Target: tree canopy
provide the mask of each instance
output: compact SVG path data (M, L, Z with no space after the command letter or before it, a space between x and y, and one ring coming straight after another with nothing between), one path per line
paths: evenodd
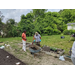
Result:
M15 26L15 20L13 19L8 19L6 23L3 23L2 21L3 17L2 19L2 14L0 14L0 27L1 29L0 30L3 29L3 31L7 33L7 36L12 36L10 37L14 36L13 37L17 36L21 36L22 33L25 28L27 32L27 34L26 32L27 36L32 36L36 31L43 35L49 35L60 34L65 30L67 29L67 25L66 24L70 22L75 22L75 9L70 10L72 9L65 9L61 10L58 12L52 12L48 11L47 13L47 9L33 9L32 12L25 14L27 15L22 14L21 17L20 23L19 21L17 24L17 26ZM5 27L5 29L1 28L2 25L6 26Z

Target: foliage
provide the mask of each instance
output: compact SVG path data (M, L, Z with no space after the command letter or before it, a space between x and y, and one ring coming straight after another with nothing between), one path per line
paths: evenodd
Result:
M75 33L75 30L64 30L63 33L65 35L70 35Z
M70 23L75 22L75 9L70 10L72 9L65 9L61 10L58 12L49 12L51 11L47 12L47 9L33 9L32 12L25 14L27 15L22 14L21 17L20 23L19 21L16 25L16 23L14 19L8 19L6 23L3 23L2 21L3 17L1 16L3 16L1 13L0 17L1 15L0 20L0 31L2 28L3 32L7 33L7 37L16 37L17 35L17 37L22 35L24 29L26 29L27 33L26 34L27 36L31 36L34 35L34 34L36 31L40 33L42 35L56 35L57 33L57 35L62 33L67 34L71 34L75 32L70 30L69 32L67 29L67 23L72 22Z
M38 16L43 17L45 16L45 11L46 13L47 9L33 9L33 13L35 18L40 17Z
M54 47L50 47L50 49L55 51L58 50Z

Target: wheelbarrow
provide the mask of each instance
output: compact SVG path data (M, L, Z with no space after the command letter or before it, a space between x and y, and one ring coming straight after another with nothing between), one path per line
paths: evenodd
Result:
M41 47L37 47L39 48L36 50L35 50L30 47L29 48L29 49L31 53L33 56L34 57L35 57L35 53L39 53L41 51Z

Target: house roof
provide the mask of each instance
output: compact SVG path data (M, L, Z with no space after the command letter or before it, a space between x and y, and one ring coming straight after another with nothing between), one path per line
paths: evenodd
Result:
M75 23L67 23L68 26L75 25Z

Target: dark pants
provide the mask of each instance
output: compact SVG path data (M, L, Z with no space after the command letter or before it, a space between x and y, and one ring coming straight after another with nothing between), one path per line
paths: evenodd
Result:
M40 46L40 42L36 42L36 45Z

